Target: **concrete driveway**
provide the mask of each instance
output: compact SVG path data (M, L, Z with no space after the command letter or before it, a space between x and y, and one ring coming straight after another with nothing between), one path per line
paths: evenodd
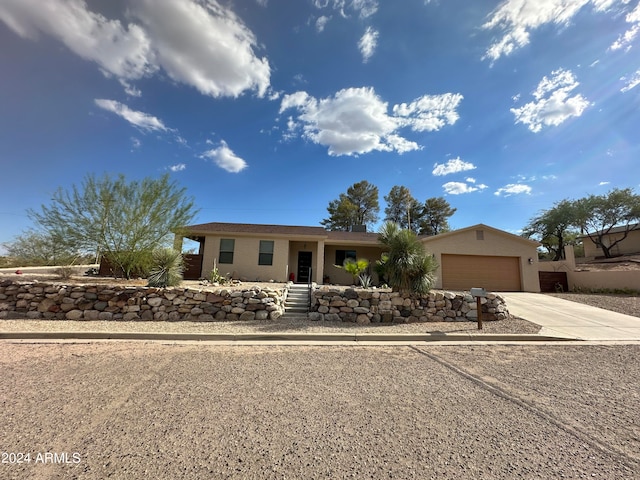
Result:
M640 318L614 312L538 293L514 292L500 293L505 298L509 312L513 315L543 326L540 334L559 336L584 340L640 341Z

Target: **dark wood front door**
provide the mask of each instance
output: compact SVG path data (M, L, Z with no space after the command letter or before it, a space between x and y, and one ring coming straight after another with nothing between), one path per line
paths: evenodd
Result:
M298 254L297 283L307 283L309 282L312 263L312 252L304 251L300 251Z

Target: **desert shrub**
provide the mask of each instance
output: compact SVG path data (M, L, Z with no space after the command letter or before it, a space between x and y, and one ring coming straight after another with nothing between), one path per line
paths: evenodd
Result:
M363 273L365 273L369 266L369 261L365 259L360 259L346 258L342 266L335 265L339 268L342 268L348 273L352 275L354 284L358 282L359 276Z
M64 280L68 280L72 277L73 271L73 267L71 266L61 266L55 270L55 274L61 279Z
M183 278L184 265L182 253L170 248L164 248L153 251L153 261L150 273L148 277L148 286L165 288L163 287L176 286L180 284Z
M571 290L571 293L590 294L622 295L633 296L640 295L640 290L638 290L627 288L595 288L576 286Z
M222 275L219 271L218 267L214 264L214 268L211 272L210 278L212 283L217 283L223 285L229 282L230 281L229 274L225 276Z

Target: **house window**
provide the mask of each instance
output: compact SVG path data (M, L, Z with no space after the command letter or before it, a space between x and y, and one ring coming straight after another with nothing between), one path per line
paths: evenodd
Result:
M482 230L476 230L476 239L479 240L484 240L484 231Z
M274 241L267 241L261 240L259 247L259 260L258 265L273 265L273 261Z
M234 251L235 241L234 239L220 239L220 247L219 258L218 260L220 264L233 264Z
M354 250L336 250L336 260L335 265L342 266L347 258L351 258L356 261L356 251Z

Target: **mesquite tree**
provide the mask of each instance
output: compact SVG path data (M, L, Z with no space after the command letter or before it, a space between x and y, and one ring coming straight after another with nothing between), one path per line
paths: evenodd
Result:
M69 248L87 251L97 251L128 278L135 272L145 267L144 263L149 260L154 249L169 244L173 231L191 222L195 215L193 201L185 197L185 188L179 188L166 174L157 179L149 178L128 182L122 174L113 179L109 174L97 179L94 175L88 175L80 186L73 185L69 190L59 189L54 193L50 205L42 205L39 211L29 210L28 215L42 230L64 242Z

